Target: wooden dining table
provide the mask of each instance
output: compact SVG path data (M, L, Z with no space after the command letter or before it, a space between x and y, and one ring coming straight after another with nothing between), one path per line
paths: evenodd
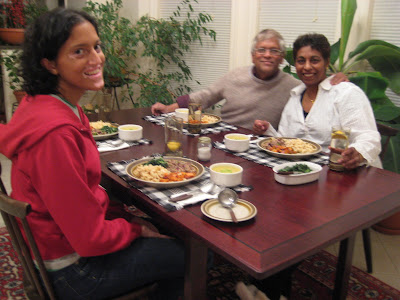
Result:
M201 204L196 204L177 211L168 211L137 189L129 185L107 167L106 163L139 158L164 151L164 128L142 118L151 114L150 108L137 108L107 113L108 120L121 124L137 124L143 126L143 136L153 142L148 145L134 146L120 150L101 153L103 184L128 205L135 205L185 242L186 252L184 299L206 299L207 259L208 248L257 279L264 279L298 262L336 242L341 242L338 261L333 299L345 299L349 280L355 236L358 231L366 228L400 210L400 174L372 167L361 167L353 171L338 172L330 170L325 165L318 180L307 184L291 186L276 182L271 168L218 149L213 147L211 161L201 162L206 166L220 162L228 162L238 164L244 168L242 183L254 187L251 191L239 193L240 199L250 201L257 209L257 216L244 222L234 223L217 221L206 216L200 211ZM198 137L184 136L183 143L183 156L197 161L196 145ZM225 132L207 135L214 141L222 142ZM251 133L242 127L232 132ZM90 119L97 120L94 114Z

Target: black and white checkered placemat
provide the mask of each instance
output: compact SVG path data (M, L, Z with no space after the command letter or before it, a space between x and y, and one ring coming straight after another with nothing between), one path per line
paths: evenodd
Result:
M267 166L272 168L277 165L296 160L290 159L291 160L276 157L272 156L258 148L257 144L253 142L250 143L250 147L248 151L244 152L233 152L227 149L223 143L218 142L214 142L214 147L221 150L231 153L235 155L254 162L263 165ZM322 165L328 164L329 160L329 156L322 154L317 154L307 158L297 159L304 161L308 161Z
M211 127L202 128L201 133L201 135L204 135L214 133L220 133L218 132L237 130L237 127L222 121ZM172 113L163 114L159 116L149 115L151 116L145 116L143 119L150 122L163 126L165 125L164 121L166 117L174 115L173 111ZM190 134L186 128L183 129L183 134L190 136L199 136L199 134Z
M168 201L169 197L174 194L185 193L190 193L199 190L200 187L211 182L210 177L209 169L205 166L205 171L203 175L198 179L191 181L191 182L179 187L168 189L156 189L156 188L139 185L137 181L132 178L126 173L126 169L127 165L136 159L126 160L115 162L108 162L107 167L113 172L120 177L125 181L131 186L137 189L143 193L151 199L155 201L169 211L179 210L183 206ZM240 184L240 185L231 188L238 193L252 190L253 186Z

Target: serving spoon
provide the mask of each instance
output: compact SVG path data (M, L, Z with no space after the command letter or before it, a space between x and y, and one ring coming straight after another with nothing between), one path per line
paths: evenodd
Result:
M227 188L223 189L218 195L218 200L221 205L229 210L232 220L234 223L238 223L238 221L232 208L236 205L238 199L238 195L237 194L234 190Z

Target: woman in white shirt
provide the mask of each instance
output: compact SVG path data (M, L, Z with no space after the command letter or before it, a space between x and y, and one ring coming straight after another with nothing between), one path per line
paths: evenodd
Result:
M325 74L330 62L330 45L325 36L320 34L305 34L296 39L293 49L296 71L302 83L291 90L291 96L282 113L278 132L265 120L256 120L253 127L254 133L276 136L295 137L309 139L321 145L324 151L330 150L343 156L339 162L347 169L353 169L366 162L371 165L377 167L382 166L378 156L381 150L380 136L369 100L360 88L349 82L343 82L332 87L330 80ZM351 129L349 147L345 150L329 147L331 136L332 126L346 127Z

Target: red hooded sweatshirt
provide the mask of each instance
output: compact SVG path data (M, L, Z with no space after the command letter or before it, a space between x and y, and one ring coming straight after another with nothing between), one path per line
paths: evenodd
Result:
M99 154L91 133L88 120L78 105L80 120L68 106L56 98L47 95L25 96L8 125L0 124L0 152L12 160L11 182L12 186L12 198L30 203L32 207L28 220L44 260L56 259L75 252L84 257L103 255L117 251L126 247L141 234L141 226L135 223L130 223L122 218L106 220L106 213L109 206L109 199L104 189L100 187L101 171Z

